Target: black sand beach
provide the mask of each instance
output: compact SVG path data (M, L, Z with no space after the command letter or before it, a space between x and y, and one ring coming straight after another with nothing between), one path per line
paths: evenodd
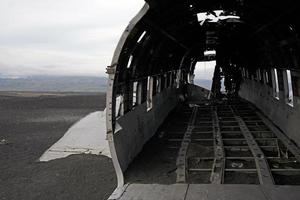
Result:
M0 92L0 140L5 140L0 146L0 200L25 200L44 199L42 200L77 199L107 199L112 192L116 185L116 180L111 160L105 156L85 155L75 155L62 159L55 160L48 162L36 162L42 153L60 138L61 138L71 125L86 115L97 110L103 110L105 107L105 93L60 93Z

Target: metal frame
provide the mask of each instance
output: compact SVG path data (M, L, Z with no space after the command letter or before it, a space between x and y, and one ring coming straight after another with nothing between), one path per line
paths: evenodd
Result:
M274 181L270 170L264 154L255 140L253 136L249 130L247 126L241 117L236 113L232 107L231 105L230 108L240 126L242 132L254 157L259 177L260 184L265 185L273 185Z
M197 113L197 107L195 106L194 105L187 129L185 133L182 141L181 146L179 150L177 160L176 162L177 168L176 172L177 176L176 182L179 183L185 183L186 181L186 171L187 167L186 166L187 164L186 157L188 149L188 147L191 141L192 130L194 129L194 124L196 119Z
M114 111L115 109L115 92L114 87L116 83L115 79L116 73L118 67L119 58L127 40L130 34L134 29L136 25L145 15L148 11L150 7L146 2L145 4L138 14L134 17L127 27L123 33L115 51L113 57L111 65L107 67L108 81L107 87L106 102L106 120L107 138L109 145L113 163L116 172L117 178L117 187L109 199L116 199L121 196L124 190L123 185L124 187L124 177L123 172L119 163L117 154L114 143L115 119Z
M220 184L222 183L224 179L225 159L224 147L223 145L222 136L220 131L219 120L217 112L217 107L213 106L215 107L212 107L212 120L213 124L214 140L215 157L214 161L213 168L211 176L211 180L212 184Z

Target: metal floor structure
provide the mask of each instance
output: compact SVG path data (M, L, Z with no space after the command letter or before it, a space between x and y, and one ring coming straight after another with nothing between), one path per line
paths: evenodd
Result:
M291 141L253 106L245 101L237 100L213 102L206 102L180 105L166 120L154 138L146 144L144 149L131 165L125 174L129 183L121 199L300 199L300 149Z

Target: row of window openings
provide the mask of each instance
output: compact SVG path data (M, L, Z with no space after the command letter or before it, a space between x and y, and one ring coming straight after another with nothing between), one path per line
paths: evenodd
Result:
M147 111L150 111L153 107L153 96L154 96L162 91L166 88L174 87L179 88L179 81L182 76L182 75L179 69L178 71L176 71L159 76L152 77L152 76L147 77L147 96L146 100L147 106ZM133 108L143 103L143 81L134 81L133 83L132 96L132 106ZM119 117L124 115L124 99L123 95L119 95L116 97L115 116Z
M278 72L276 68L273 68L271 71L271 76L273 77L269 77L269 75L268 71L264 70L263 71L263 75L261 69L257 69L256 72L256 77L252 77L252 80L262 81L266 84L270 84L270 78L272 78L273 97L277 99L278 101L280 98L279 81ZM292 79L291 72L290 70L284 70L283 73L284 88L285 94L285 99L287 104L293 107L294 104L293 93ZM242 76L246 78L250 78L248 70L244 68L242 68Z
M243 68L242 69L242 76L245 78L251 79L250 78L253 80L262 81L266 84L269 84L270 83L270 79L268 71L264 70L263 69L263 74L260 69L257 69L256 72L255 76L253 75L250 76L249 71L247 69Z

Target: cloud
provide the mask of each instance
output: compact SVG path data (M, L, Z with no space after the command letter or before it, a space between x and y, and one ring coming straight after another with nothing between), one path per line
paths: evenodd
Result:
M110 64L114 49L124 29L135 14L143 7L144 0L88 0L90 1L81 0L1 0L0 5L0 62L3 63L0 67L0 74L28 75L35 74L46 74L63 75L67 74L94 75L104 75L105 67Z
M211 80L213 76L216 64L216 61L209 61L205 62L198 62L195 67L195 72L194 70L195 78L198 79L202 79Z
M9 75L10 74L14 76L31 75L45 74L52 75L104 75L103 70L106 66L100 66L100 63L107 59L111 54L103 55L99 54L98 56L91 55L65 51L40 50L36 50L29 48L28 49L24 48L16 49L18 48L0 48L0 60L5 60L10 62L1 62L3 63L0 67L0 73Z

